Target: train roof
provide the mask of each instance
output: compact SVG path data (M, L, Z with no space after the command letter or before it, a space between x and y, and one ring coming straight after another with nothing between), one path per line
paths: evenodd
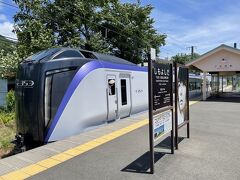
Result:
M135 65L137 65L131 62L126 60L112 55L89 51L81 49L74 48L58 47L56 48L52 48L44 50L33 55L27 58L25 61L37 61L58 59L71 58L85 58L91 60L99 60L111 62L120 64Z

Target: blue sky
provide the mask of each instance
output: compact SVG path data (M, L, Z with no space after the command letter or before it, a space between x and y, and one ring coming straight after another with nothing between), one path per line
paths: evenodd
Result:
M151 4L154 8L151 16L155 21L154 27L158 30L159 33L166 33L168 36L165 46L161 48L160 58L170 57L178 53L188 53L191 51L186 47L197 46L195 51L201 54L223 43L232 46L234 42L240 43L240 10L239 12L240 4L240 0L234 0L229 1L225 0L141 0L141 4L144 5ZM13 24L12 16L16 11L16 9L6 6L0 3L0 34L12 37L17 37L11 32ZM137 0L121 0L121 2L137 2ZM8 3L13 3L9 0L1 0Z

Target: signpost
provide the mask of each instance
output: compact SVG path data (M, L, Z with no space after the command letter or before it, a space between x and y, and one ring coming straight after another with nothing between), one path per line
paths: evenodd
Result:
M156 58L153 52L156 52L152 49L151 52L148 56L148 76L149 98L149 130L150 152L150 173L154 174L154 143L158 141L160 137L170 132L171 132L171 153L174 154L174 131L173 110L173 92L172 87L173 83L172 78L172 63L155 62L157 61L152 62L152 60L155 60Z
M175 146L177 150L179 141L178 136L178 129L179 129L184 126L187 125L187 137L190 138L189 116L189 87L188 89L189 79L188 68L182 65L176 63L174 64L175 78L175 124Z

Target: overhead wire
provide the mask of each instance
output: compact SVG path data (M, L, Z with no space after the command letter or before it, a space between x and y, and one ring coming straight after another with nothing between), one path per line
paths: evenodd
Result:
M1 3L8 6L13 7L18 9L18 7L12 4L5 2L1 0L0 0L0 4Z

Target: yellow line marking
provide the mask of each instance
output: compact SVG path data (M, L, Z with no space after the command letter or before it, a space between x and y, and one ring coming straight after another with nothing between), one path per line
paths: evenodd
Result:
M98 142L94 140L89 142L88 142L82 145L88 146L92 148L94 148L102 144L103 143Z
M15 179L19 180L24 179L44 171L59 164L90 150L95 148L103 144L119 137L132 131L144 126L148 124L148 119L144 119L144 120L138 122L110 133L102 136L86 143L70 149L58 154L46 159L18 170L9 173L2 176L0 176L0 180L15 180ZM200 101L190 101L188 105L192 105Z
M34 165L31 165L21 169L22 172L23 170L23 172L32 176L47 169L47 168L41 166L36 164L32 164Z
M42 166L46 168L50 168L61 163L60 161L55 160L51 158L50 158L43 160L35 164Z
M59 154L55 155L51 157L51 158L56 160L62 162L66 161L74 157L68 154L62 153Z
M198 102L200 101L190 101L189 103L189 107L190 106L197 103Z
M102 143L103 144L109 141L108 139L105 139L102 137L95 139L96 141Z
M66 151L63 152L63 153L74 157L79 155L83 153L83 151L81 151L75 148L71 148L73 149L70 149Z
M5 180L20 180L25 179L31 176L25 173L20 170L16 170L16 171L9 173L1 177Z

